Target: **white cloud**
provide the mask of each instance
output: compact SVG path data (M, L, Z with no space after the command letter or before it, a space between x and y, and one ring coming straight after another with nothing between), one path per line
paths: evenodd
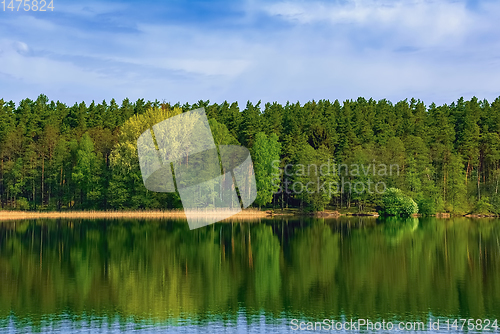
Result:
M87 72L68 62L59 61L55 61L48 58L27 55L30 49L26 43L18 41L13 42L8 40L1 40L0 46L5 52L0 56L0 60L2 64L0 71L1 72L18 80L39 84L64 84L73 83L75 79L84 80L93 80L97 79L95 73Z
M21 54L25 54L29 53L30 50L27 44L23 42L17 41L12 43L13 48L19 53Z
M400 1L352 0L341 4L316 1L288 1L264 5L263 9L267 14L300 24L330 23L334 26L344 25L353 25L352 29L366 29L372 32L383 31L389 38L410 39L422 45L436 45L441 43L460 40L474 25L479 18L467 10L463 2L437 1Z

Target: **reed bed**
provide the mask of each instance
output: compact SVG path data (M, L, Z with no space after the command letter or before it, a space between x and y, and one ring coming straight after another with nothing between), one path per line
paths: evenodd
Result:
M183 210L147 210L125 211L52 211L48 212L40 211L14 211L2 210L0 213L0 221L5 220L38 219L98 219L113 219L126 218L149 219L174 218L175 219L187 219ZM268 216L268 212L255 209L246 209L230 217L231 220L262 218ZM206 210L200 210L190 213L201 216L217 215L221 212L208 209Z

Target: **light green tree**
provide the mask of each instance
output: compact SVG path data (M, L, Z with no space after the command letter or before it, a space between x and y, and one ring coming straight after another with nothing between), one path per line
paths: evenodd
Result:
M110 154L110 163L112 171L111 179L109 185L109 201L112 207L117 208L127 208L125 207L140 208L171 207L179 204L179 199L176 194L166 193L154 193L148 192L143 183L139 163L137 148L137 140L144 131L151 128L155 124L173 116L183 113L181 108L162 108L156 107L150 108L142 114L135 115L128 119L121 128L117 143Z
M265 205L271 202L273 198L273 194L278 191L279 187L280 186L273 181L273 161L280 160L281 145L278 141L277 135L273 133L269 136L262 132L258 132L255 137L255 141L252 150L252 157L256 179L257 187L257 195L255 203L260 206Z

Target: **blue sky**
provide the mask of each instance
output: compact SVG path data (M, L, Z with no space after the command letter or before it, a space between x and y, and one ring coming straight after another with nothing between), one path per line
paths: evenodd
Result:
M68 103L141 98L193 103L201 99L213 102L238 101L243 108L247 100L279 103L325 99L387 98L394 102L407 98L415 97L427 103L450 103L461 96L492 100L500 95L500 1L496 0L306 0L260 0L136 1L54 0L54 12L0 11L0 98L17 101L26 98L35 98L42 93L52 99Z

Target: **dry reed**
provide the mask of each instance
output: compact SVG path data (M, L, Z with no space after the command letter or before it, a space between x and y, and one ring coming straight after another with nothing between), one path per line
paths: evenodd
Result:
M183 210L156 210L116 211L53 211L49 212L19 211L14 211L2 210L0 213L0 221L5 220L38 219L97 219L114 219L125 218L148 219L175 218L173 219L187 219ZM269 215L264 211L256 209L246 209L230 217L233 220L250 220L258 218L264 218ZM215 214L220 214L220 211L216 212L211 210L199 210L195 215L205 216Z

